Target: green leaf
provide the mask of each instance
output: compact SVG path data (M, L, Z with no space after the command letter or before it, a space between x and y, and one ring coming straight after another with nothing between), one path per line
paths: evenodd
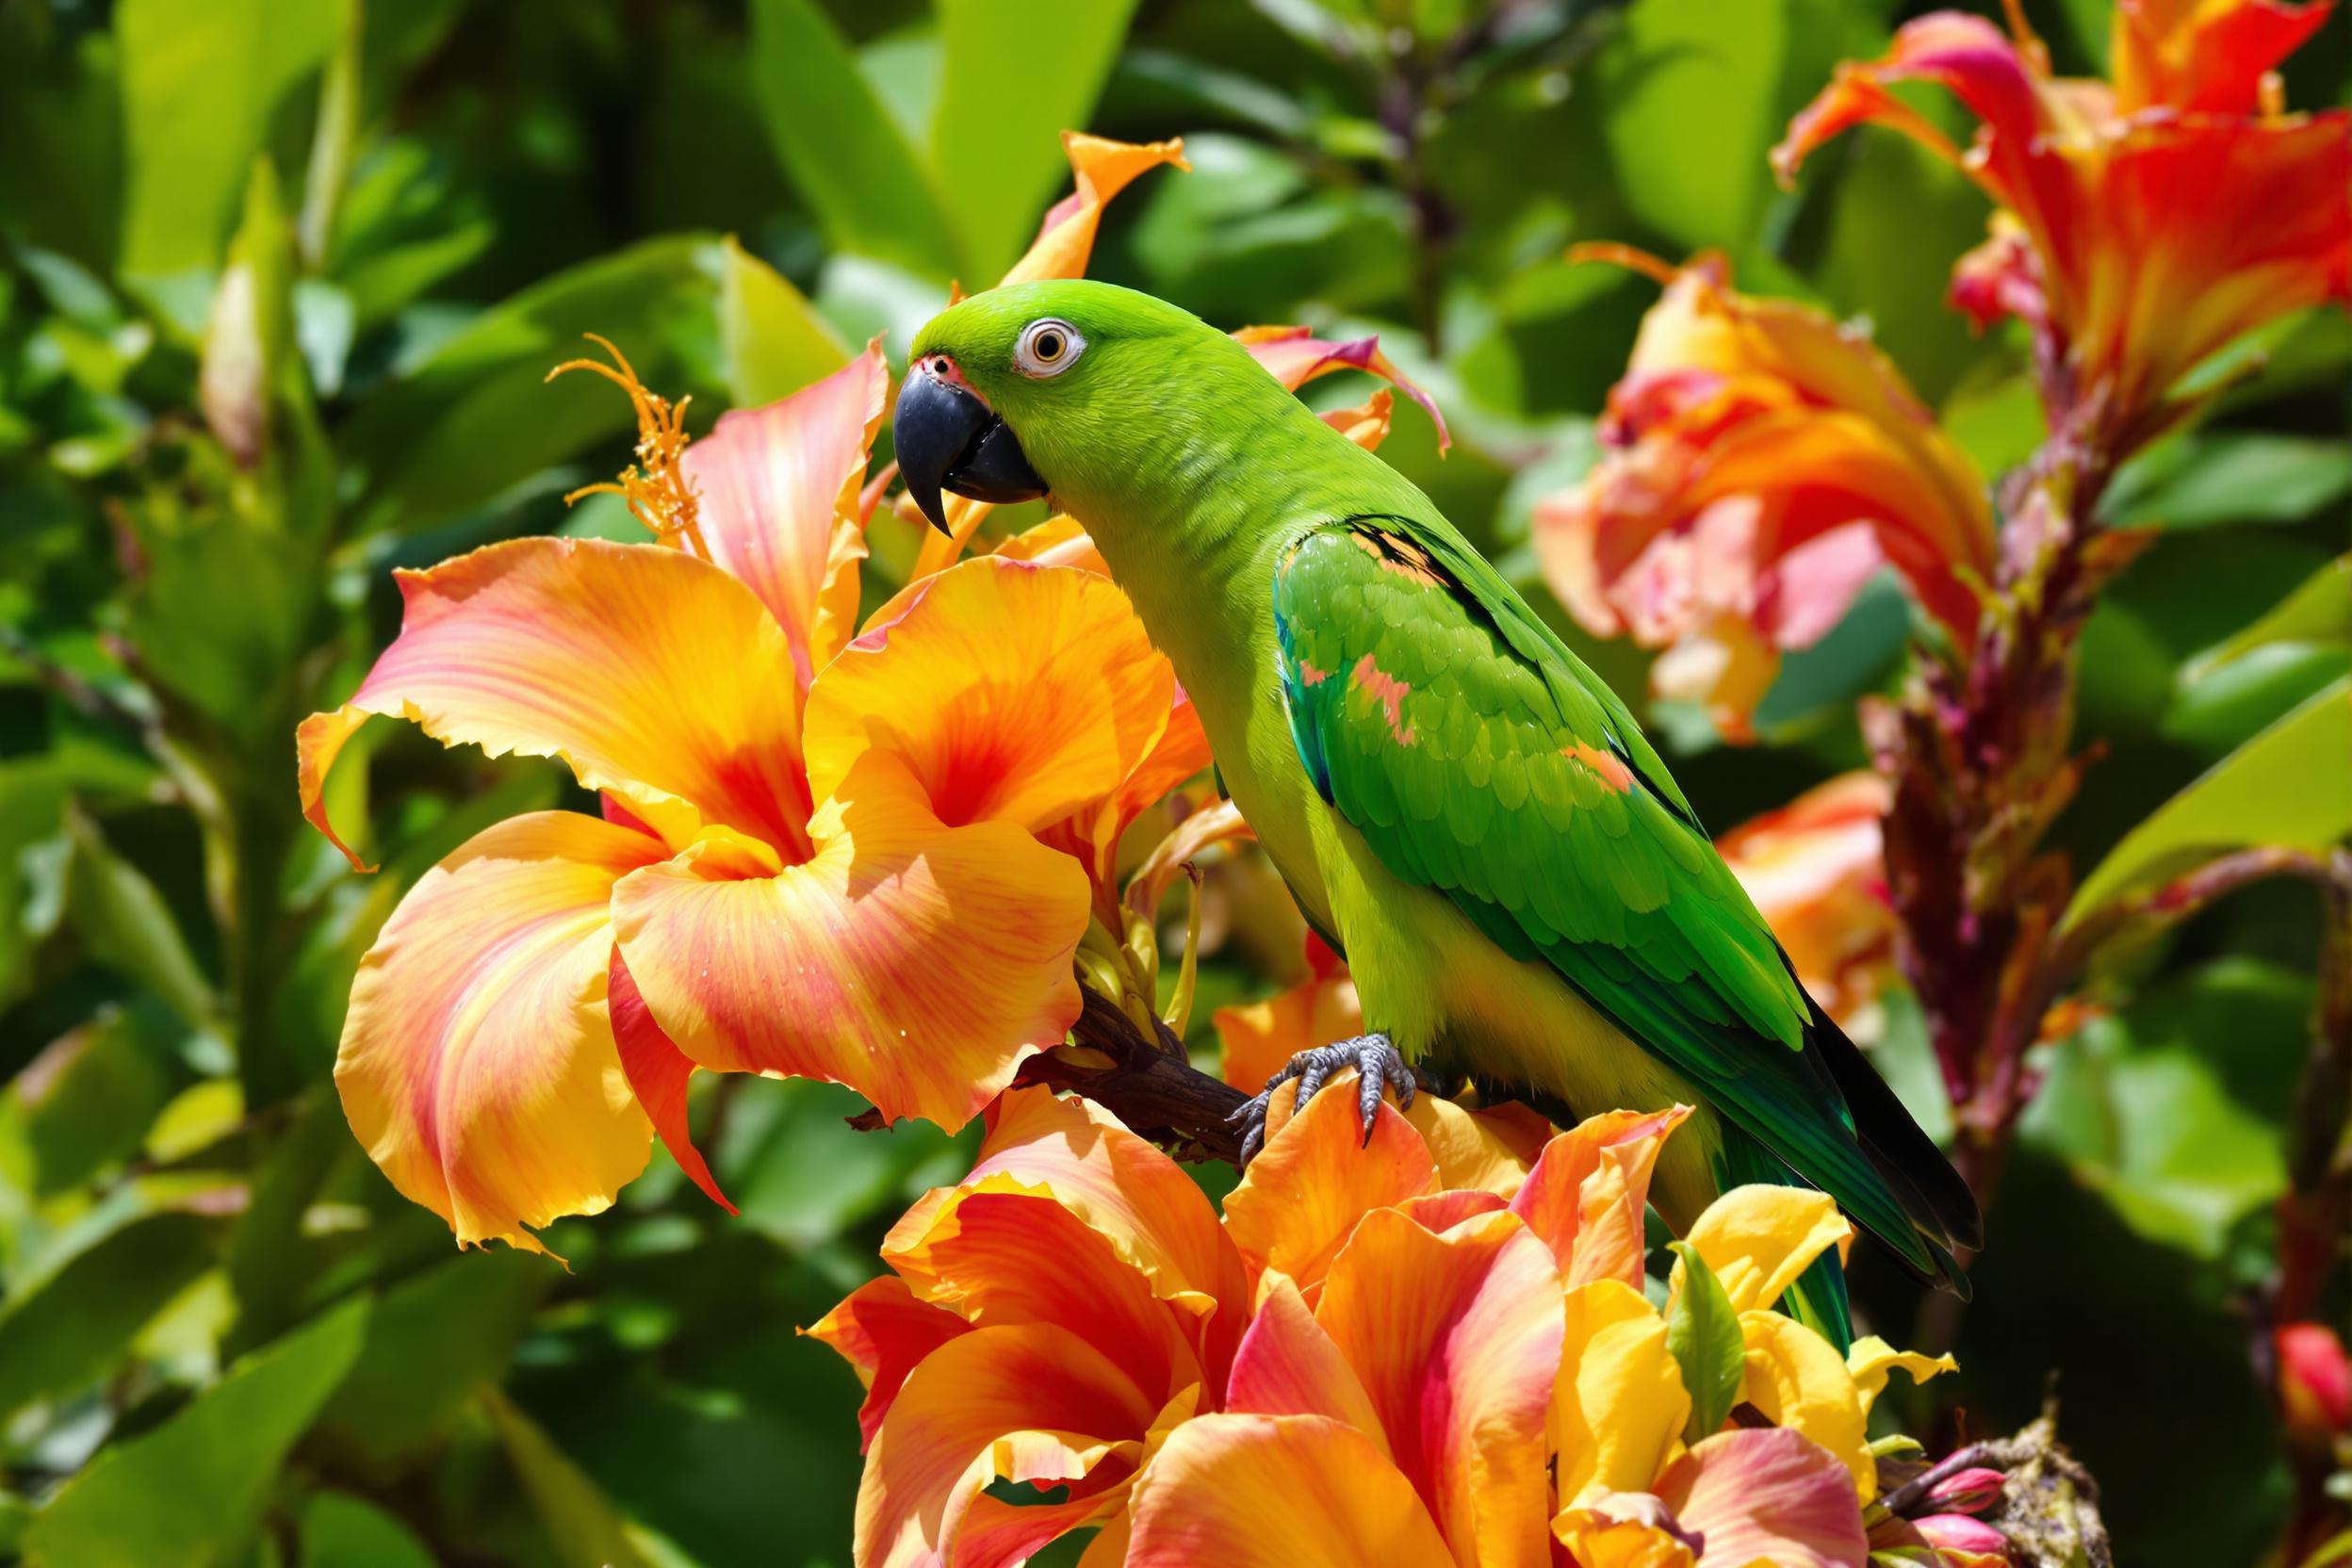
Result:
M1744 1370L1744 1340L1737 1314L1723 1287L1701 1256L1685 1242L1670 1244L1680 1264L1678 1284L1667 1321L1666 1346L1675 1361L1692 1405L1684 1432L1685 1443L1693 1444L1720 1429L1735 1403Z
M68 809L65 825L73 848L66 890L68 915L92 956L146 988L192 1028L203 1028L214 1018L214 994L161 894L140 870L110 850L92 821L78 810Z
M218 1221L188 1212L167 1212L134 1220L107 1233L12 1299L0 1318L0 1420L39 1400L62 1398L78 1393L117 1368L137 1335L214 1261L222 1227Z
M220 1381L158 1428L102 1452L41 1511L25 1536L28 1568L202 1568L236 1562L258 1522L290 1448L351 1366L363 1342L369 1302L360 1296L236 1364Z
M500 1380L534 1309L561 1274L545 1257L511 1251L464 1253L382 1296L370 1319L365 1348L320 1417L320 1428L364 1464L381 1469L425 1448L452 1424L478 1388Z
M340 29L342 6L309 0L124 0L115 10L115 34L120 46L128 176L121 264L127 273L166 273L215 266L256 154L264 149L275 113L294 88L320 69Z
M596 1563L607 1568L652 1568L642 1534L615 1508L592 1478L496 1386L482 1389L481 1402L541 1516L561 1562Z
M2245 847L2267 844L2324 853L2352 831L2352 677L2338 680L2256 736L2193 782L2124 837L2080 886L2062 922L2062 932L2106 906L2213 857Z
M49 1044L0 1096L0 1168L37 1198L50 1198L78 1185L136 1152L151 1125L187 1076L172 1056L182 1032L161 1005L149 1002L128 1008L111 1007ZM22 1152L24 1169L8 1169L10 1146Z
M2307 1006L2248 1006L2243 976L2211 965L2187 989L2173 987L2117 1016L2096 1021L2052 1054L2050 1075L2020 1129L2027 1143L2063 1158L2078 1181L2100 1193L2127 1226L2150 1240L2213 1262L2225 1256L2233 1226L2270 1204L2286 1189L2286 1173L2276 1125L2233 1092L2211 1054L2223 1048L2205 1013L2227 1010L2237 1020L2227 1052L2281 1059L2288 1074L2305 1048ZM2202 1027L2180 1028L2174 1019L2182 1012L2199 1013ZM2204 992L2219 1004L2237 998L2234 1008L2198 1007Z
M433 1568L435 1560L430 1549L395 1517L368 1502L340 1492L318 1492L307 1501L302 1512L300 1561L307 1568Z
M744 251L732 236L723 241L724 272L719 303L720 335L729 392L737 408L756 408L789 395L841 368L850 357L838 334L800 291L767 263Z
M1605 131L1625 198L1641 222L1687 249L1744 240L1753 228L1760 200L1770 192L1765 155L1781 130L1773 89L1788 46L1788 7L1780 0L1724 6L1713 0L1654 0L1625 11L1622 28L1596 63L1597 87L1607 106ZM1690 134L1694 125L1707 126L1706 135Z
M856 57L833 23L812 0L752 0L750 66L772 143L784 170L815 212L833 245L892 262L943 278L956 270L956 258L932 178L858 68Z
M482 507L502 492L594 442L633 428L629 401L604 381L582 374L546 384L553 365L595 351L581 335L594 332L612 340L656 390L674 390L698 335L709 347L721 258L708 237L686 235L652 239L557 273L487 311L368 401L344 431L341 449L368 482L357 531L420 531Z
M1124 35L1135 0L941 0L939 17L944 53L939 91L930 125L930 160L975 286L992 283L1017 259L1067 168L1056 140L1062 129L1086 128Z
M2241 524L2289 524L2311 517L2352 494L2352 448L2343 440L2244 431L2192 432L2160 445L2127 465L2117 475L2100 508L2104 515L2118 523L2179 531Z
M2352 553L2331 562L2267 612L2219 645L2205 652L2181 668L2180 684L2193 685L2253 650L2287 644L2341 645L2352 643Z

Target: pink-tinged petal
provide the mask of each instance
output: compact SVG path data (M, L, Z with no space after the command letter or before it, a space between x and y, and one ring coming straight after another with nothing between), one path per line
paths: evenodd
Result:
M1568 1289L1597 1280L1616 1280L1636 1290L1641 1288L1645 1252L1644 1210L1651 1175L1666 1137L1691 1114L1690 1107L1678 1105L1660 1112L1612 1112L1593 1117L1551 1140L1512 1200L1511 1208L1550 1249Z
M625 1076L608 1019L609 900L615 880L666 853L658 840L582 815L549 811L513 818L477 835L429 873L405 895L359 965L338 1054L335 1077L351 1130L400 1192L449 1219L462 1247L498 1237L522 1249L541 1250L530 1232L566 1215L599 1213L646 1161L652 1130Z
M1075 189L1048 212L1029 250L1002 279L1003 286L1085 275L1102 210L1129 183L1152 169L1167 164L1189 172L1181 139L1145 144L1131 144L1068 130L1061 139L1072 169Z
M1087 882L1077 867L1004 822L948 829L932 814L922 789L890 756L875 753L849 774L811 825L820 842L813 859L785 866L726 836L708 836L671 862L629 876L614 890L613 922L627 962L655 1019L689 1058L712 1070L767 1071L841 1081L867 1096L886 1117L922 1116L952 1129L962 1126L1009 1083L1023 1058L1058 1042L1081 1008L1070 960L1087 922Z
M1339 1348L1316 1321L1295 1285L1285 1277L1269 1273L1266 1289L1235 1360L1224 1405L1231 1412L1273 1415L1319 1415L1345 1422L1365 1433L1385 1460L1391 1457L1386 1429L1363 1383Z
M1912 1522L1922 1537L1936 1549L1946 1565L1958 1556L1964 1562L1969 1555L1978 1555L1993 1563L2008 1563L2007 1539L2001 1531L1980 1520L1958 1513L1929 1514Z
M1614 1279L1601 1279L1568 1293L1562 1354L1552 1415L1553 1447L1558 1456L1557 1492L1563 1501L1577 1503L1593 1492L1646 1492L1676 1447L1691 1404L1666 1340L1666 1322L1638 1289Z
M1362 1568L1374 1563L1404 1568L1455 1568L1457 1560L1412 1486L1357 1428L1326 1417L1212 1414L1179 1428L1134 1485L1126 1568Z
M833 652L820 635L820 612L829 608L838 623L843 596L852 617L857 604L857 574L835 565L837 535L844 523L862 556L859 502L873 439L881 420L890 378L878 337L846 367L778 402L723 415L710 434L688 447L681 466L699 496L700 533L714 562L750 586L785 631L799 686L804 691Z
M653 1021L615 943L610 958L609 1014L620 1059L631 1089L663 1144L685 1175L730 1216L739 1212L722 1192L700 1152L693 1145L689 1124L688 1091L694 1066Z
M1158 1406L1100 1351L1050 1324L982 1327L938 1346L906 1378L870 1448L858 1499L854 1557L860 1568L943 1568L959 1561L956 1534L986 1488L1000 1477L1050 1485L1066 1482L1092 1510L1040 1511L1026 1549L1033 1551L1080 1523L1085 1514L1119 1507Z
M1387 1433L1397 1465L1420 1494L1459 1561L1487 1568L1534 1568L1548 1561L1546 1428L1560 1365L1564 1324L1560 1279L1547 1251L1515 1217L1503 1212L1462 1223L1441 1237L1394 1211L1366 1215L1331 1266L1315 1318L1357 1372Z
M1366 1214L1435 1189L1435 1166L1425 1144L1400 1114L1385 1102L1378 1109L1368 1141L1360 1127L1353 1072L1339 1075L1298 1114L1277 1126L1224 1204L1226 1230L1254 1275L1272 1270L1289 1278L1311 1303L1319 1298L1328 1268ZM1296 1085L1284 1086L1281 1098L1295 1098Z
M791 652L782 629L743 584L706 562L661 546L533 537L488 547L424 571L398 573L405 607L401 631L346 705L305 720L297 735L304 815L343 848L326 819L320 791L342 743L371 713L409 718L444 744L476 743L491 754L562 758L585 789L608 792L676 846L706 825L721 825L759 838L788 855L805 852L809 798L800 766L800 727Z
M1408 395L1427 412L1437 431L1441 453L1450 447L1450 433L1435 400L1401 372L1380 350L1376 335L1336 342L1318 339L1304 326L1252 326L1233 334L1283 386L1295 391L1322 376L1352 368L1379 376ZM1386 408L1379 415L1385 432ZM1358 422L1367 411L1354 411ZM1378 446L1377 438L1364 445Z
M807 720L810 787L822 800L858 756L874 749L901 756L926 791L938 818L954 825L997 819L1036 830L1115 795L1167 731L1176 687L1169 662L1152 647L1127 598L1107 580L1086 572L982 556L923 582L895 619L866 630L830 665L810 694Z
M863 1284L804 1333L828 1346L849 1363L868 1394L860 1409L861 1452L868 1448L909 1372L937 1348L970 1331L970 1325L959 1315L916 1298L904 1280L888 1274Z
M1740 1429L1706 1438L1666 1470L1656 1490L1683 1527L1704 1538L1702 1563L1739 1568L1762 1560L1783 1568L1863 1568L1868 1555L1867 1534L1847 1472L1838 1460L1792 1430Z

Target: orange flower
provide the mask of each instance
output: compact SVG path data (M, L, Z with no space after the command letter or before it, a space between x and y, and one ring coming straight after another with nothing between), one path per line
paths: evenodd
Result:
M1644 1192L1658 1143L1683 1114L1601 1118L1520 1155L1494 1124L1424 1096L1413 1119L1383 1104L1366 1146L1347 1093L1320 1095L1295 1118L1282 1096L1278 1131L1227 1202L1223 1224L1181 1168L1093 1105L1021 1087L998 1102L979 1163L963 1184L925 1195L893 1230L882 1254L892 1274L859 1289L810 1331L846 1357L866 1385L869 1447L856 1559L860 1566L1010 1560L1087 1523L1104 1529L1088 1562L1260 1561L1278 1541L1316 1542L1304 1561L1544 1562L1550 1505L1545 1444L1563 1334L1564 1278L1639 1276ZM1061 1504L1007 1510L988 1493L1001 1479L1071 1488ZM1310 1513L1315 1528L1290 1536L1263 1500L1270 1484ZM1429 1549L1350 1555L1365 1527ZM1256 1526L1275 1532L1230 1557Z
M1833 83L1795 118L1773 160L1787 182L1811 150L1854 124L1878 122L1909 135L1964 171L1998 204L1990 239L1958 264L1953 301L1981 323L2015 314L2034 331L2053 421L2084 412L2120 450L2158 431L2174 411L2162 401L2185 371L2250 329L2295 310L2324 302L2352 303L2352 111L2286 115L2271 69L2317 27L2329 7L2268 0L2123 0L2114 23L2115 82L2052 77L2046 50L2014 13L2011 35L1974 16L1940 11L1905 24L1882 60L1841 65ZM1956 95L1981 123L1965 153L1888 90L1905 81L1932 81Z
M1780 650L1808 646L1834 628L1873 572L1892 565L1928 613L1963 637L1974 629L1979 600L1972 580L1991 575L1992 518L1981 479L1881 352L1814 309L1732 292L1724 259L1710 253L1677 270L1622 247L1592 247L1571 253L1621 262L1660 279L1667 291L1644 319L1625 377L1612 389L1600 434L1609 449L1581 485L1537 507L1534 537L1549 583L1579 622L1597 635L1631 634L1642 645L1668 649L1652 672L1659 694L1707 703L1727 736L1750 738L1749 717L1777 671Z
M555 811L496 825L462 847L409 893L362 963L335 1073L352 1126L400 1191L448 1217L462 1246L498 1237L524 1248L556 1217L599 1211L643 1165L654 1132L704 1190L726 1201L688 1137L686 1086L694 1067L831 1078L858 1089L884 1113L962 1126L1006 1086L1026 1055L1057 1045L1080 1009L1072 956L1087 925L1097 842L1197 766L1198 726L1119 591L1097 574L1010 560L973 562L918 582L857 635L867 468L890 379L877 342L838 373L767 409L731 413L690 448L679 406L645 390L626 366L584 365L623 387L640 414L638 463L613 486L660 544L524 538L402 576L404 628L348 703L300 727L300 786L304 813L341 848L323 801L327 774L350 736L372 714L408 718L442 743L561 760L603 802L603 819ZM1081 270L1102 200L1174 151L1074 139L1081 199L1051 215L1028 265Z
M1741 1568L1766 1561L1777 1568L1863 1568L1869 1545L1846 1470L1834 1457L1790 1429L1724 1430L1700 1441L1666 1469L1653 1493L1606 1493L1559 1514L1552 1527L1573 1568Z
M1718 848L1787 950L1806 990L1851 1033L1870 1016L1892 970L1894 923L1886 886L1882 826L1892 799L1884 778L1868 771L1843 775L1731 831L1718 841Z

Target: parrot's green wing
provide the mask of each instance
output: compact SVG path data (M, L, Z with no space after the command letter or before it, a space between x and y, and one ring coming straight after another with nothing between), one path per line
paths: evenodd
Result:
M1941 1248L1972 1242L1976 1221L1967 1190L1857 1052L1805 996L1770 929L1723 860L1626 710L1476 553L1447 531L1389 515L1317 526L1280 557L1272 592L1291 735L1317 788L1399 878L1439 890L1509 953L1546 962L1628 1036L1697 1084L1715 1107L1926 1276L1947 1273Z

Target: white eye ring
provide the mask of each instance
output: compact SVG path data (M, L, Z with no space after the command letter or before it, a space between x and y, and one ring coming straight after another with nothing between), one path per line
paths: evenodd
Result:
M1086 339L1066 320L1047 317L1024 326L1014 349L1014 366L1021 374L1037 380L1058 376L1077 361L1086 347Z

